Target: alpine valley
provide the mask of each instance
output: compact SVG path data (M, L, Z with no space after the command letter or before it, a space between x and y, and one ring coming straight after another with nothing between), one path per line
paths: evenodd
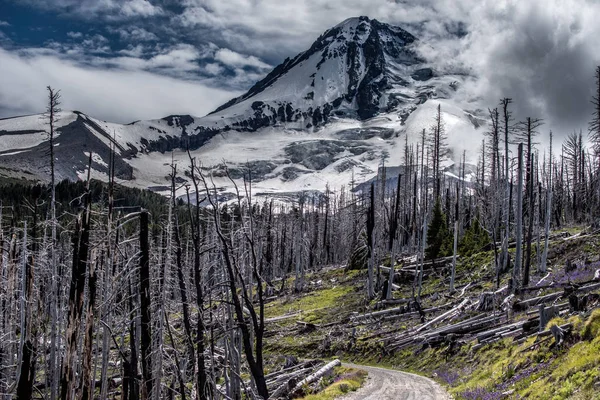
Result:
M182 192L186 178L184 172L191 156L200 161L225 199L232 197L233 187L226 173L236 180L241 180L247 170L251 172L254 195L270 197L289 197L301 192L322 191L374 179L380 165L399 166L404 164L404 146L420 144L423 130L429 131L440 105L451 154L443 165L449 167L463 156L463 151L478 146L481 140L485 115L476 102L461 95L461 87L472 77L440 71L417 52L419 39L400 27L393 26L365 17L349 19L323 33L308 50L285 60L240 97L233 99L206 116L173 115L160 119L134 122L124 125L102 121L78 111L61 111L56 128L55 149L57 179L77 180L86 176L90 151L92 155L92 177L107 181L111 148L115 149L115 170L119 183L168 194L170 163L177 163ZM0 119L0 176L45 181L49 180L47 119L41 114Z

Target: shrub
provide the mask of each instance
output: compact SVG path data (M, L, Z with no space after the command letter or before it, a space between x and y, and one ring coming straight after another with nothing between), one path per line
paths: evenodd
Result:
M595 309L592 313L586 322L581 332L582 339L590 341L597 337L600 332L600 309Z

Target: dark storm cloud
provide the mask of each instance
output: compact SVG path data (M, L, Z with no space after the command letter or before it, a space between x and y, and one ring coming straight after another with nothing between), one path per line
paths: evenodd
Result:
M600 15L600 7L597 1L556 1L505 2L503 6L488 1L474 8L469 26L470 32L456 49L459 60L480 79L470 89L472 94L482 97L486 103L492 104L503 96L512 97L515 102L515 112L518 119L528 116L544 118L546 122L546 129L552 129L559 134L564 134L576 129L585 128L590 118L594 68L600 61L600 52L595 40L600 32L594 17Z

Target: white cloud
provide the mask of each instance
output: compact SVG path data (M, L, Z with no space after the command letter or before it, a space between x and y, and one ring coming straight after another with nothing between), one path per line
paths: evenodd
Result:
M260 69L266 69L271 68L271 66L261 61L261 60L254 56L243 55L229 49L224 48L218 50L215 54L215 59L228 66L235 67L240 67L249 66L254 67Z
M217 75L221 74L224 70L224 69L220 64L216 63L210 63L204 66L204 68L207 73L211 75Z
M11 24L6 21L0 20L0 27L5 26L11 26Z
M128 57L139 58L145 53L145 48L143 45L139 44L135 46L130 45L127 49L123 49L119 51L119 54L121 54Z
M115 33L119 35L121 40L128 41L136 42L143 41L158 41L158 37L153 33L143 28L135 26L129 27L123 27L115 29L113 28L108 28L109 31Z
M158 15L163 13L162 7L152 5L150 1L146 0L131 0L126 2L122 5L121 12L122 14L128 17L146 17Z
M81 66L73 62L59 58L54 51L47 49L29 50L27 54L11 52L0 48L0 85L3 89L0 93L0 109L3 117L44 111L45 104L45 87L49 85L62 90L63 109L76 109L102 119L124 123L139 119L159 118L166 115L187 113L200 117L240 93L211 88L200 82L177 79L139 70L105 69Z
M193 71L201 69L196 61L201 57L201 52L194 46L185 44L180 44L161 54L155 55L146 62L148 68L172 68L181 71Z
M75 15L84 19L90 19L105 18L109 20L118 20L136 18L146 18L164 14L164 10L159 6L155 5L149 0L48 0L44 1L32 0L23 0L23 2L42 9L53 10L67 14L71 16Z
M563 135L576 129L586 129L591 113L590 100L592 96L594 66L600 62L596 38L600 36L600 27L595 16L600 15L600 3L589 0L544 0L523 2L513 1L498 2L487 0L474 5L470 13L469 26L470 33L454 46L456 59L465 67L469 67L478 78L468 90L482 98L484 104L495 106L501 97L513 97L515 115L519 120L528 116L544 118L547 122L542 131L554 130L557 135ZM449 58L432 57L432 61L440 66Z
M68 33L67 31L67 36L74 39L78 39L83 37L83 33L79 32L77 32L69 31Z

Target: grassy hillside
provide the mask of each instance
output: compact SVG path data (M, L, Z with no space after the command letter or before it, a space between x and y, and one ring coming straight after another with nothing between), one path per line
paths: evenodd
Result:
M339 357L358 363L380 365L424 374L443 384L458 399L600 399L600 308L598 290L591 292L586 312L564 311L561 316L550 321L546 326L572 324L563 344L557 345L552 335L538 338L535 334L519 344L512 336L481 347L472 335L459 335L441 343L421 343L397 350L389 350L396 339L408 329L423 325L418 316L386 321L378 318L352 323L352 316L383 307L378 301L366 302L365 297L366 271L345 271L342 267L308 275L306 292L287 296L268 304L269 330L268 350L269 354L287 354L305 357ZM559 292L565 287L591 281L600 264L600 236L571 229L567 233L553 236L549 257L550 274L542 286L552 281L554 287L521 294L514 301ZM448 271L442 267L425 276L421 306L425 309L456 303L465 298L476 300L481 293L494 288L493 251L474 254L459 261L457 268L457 293L448 294ZM522 321L537 315L537 306L510 313L510 321ZM395 299L408 298L412 295L412 282L404 282L394 294ZM446 323L455 323L477 315L477 310L471 309L456 316ZM545 275L534 272L531 281L534 286ZM427 313L425 322L441 314L441 310ZM566 298L558 298L553 304L565 303ZM509 279L507 274L502 278L501 287ZM498 307L497 313L507 313Z

